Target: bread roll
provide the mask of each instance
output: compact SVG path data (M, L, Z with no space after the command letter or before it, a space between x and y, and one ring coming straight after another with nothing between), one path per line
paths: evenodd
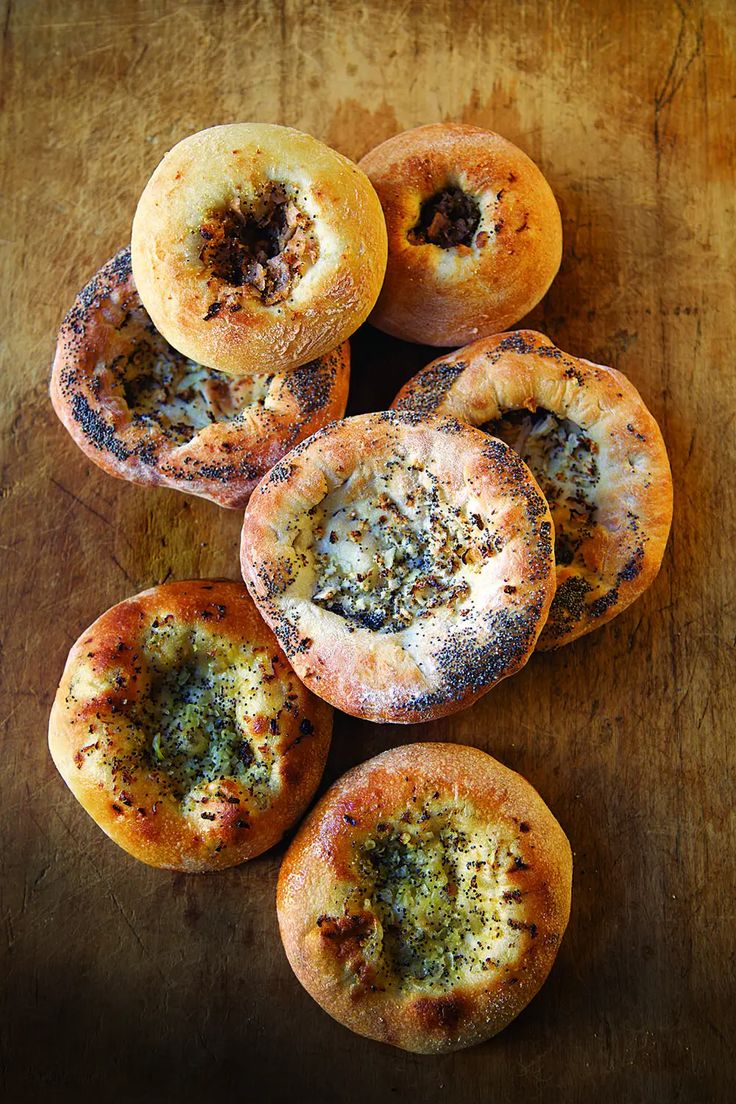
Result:
M252 595L302 680L316 693L348 713L373 720L406 723L425 721L460 710L526 663L545 621L554 591L553 529L547 505L527 468L510 447L452 419L423 419L415 414L388 411L334 422L289 453L255 489L245 514L241 550L242 572Z
M49 389L56 413L82 451L108 474L136 483L167 487L206 498L224 507L243 508L255 484L292 446L344 412L349 388L350 353L348 343L289 373L233 378L183 357L157 332L138 295L131 272L130 251L125 248L106 264L80 293L60 329Z
M632 383L620 372L562 352L544 335L526 330L486 338L429 364L403 388L392 405L398 410L456 417L508 442L529 465L549 503L555 527L556 594L537 646L541 649L557 648L608 622L641 595L655 579L661 565L672 519L673 492L669 461L660 430Z
M132 229L132 265L138 292L157 329L181 353L206 366L236 376L285 371L307 363L337 347L364 321L377 299L386 266L386 230L380 203L367 177L352 162L309 135L276 125L242 123L215 127L185 138L164 157L141 195Z
M301 826L283 861L277 889L278 918L285 951L298 980L330 1015L359 1034L417 1053L442 1053L481 1042L506 1027L541 988L554 962L571 910L572 855L566 836L541 798L525 780L476 748L450 744L419 743L385 752L351 770L332 787Z
M68 787L100 828L127 852L150 865L189 872L208 872L243 862L272 847L304 811L320 780L330 742L333 711L301 684L241 584L223 581L196 580L164 584L123 601L98 618L71 649L51 713L48 738L52 757Z
M513 325L534 307L546 293L560 265L562 244L561 218L554 196L539 168L517 147L498 134L459 124L433 124L395 135L371 151L359 162L379 194L388 229L388 265L384 285L370 321L381 330L405 340L439 346L458 346Z

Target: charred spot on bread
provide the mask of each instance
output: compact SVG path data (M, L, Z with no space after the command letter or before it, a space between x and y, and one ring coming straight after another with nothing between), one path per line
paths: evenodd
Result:
M462 1019L466 1009L466 1002L456 996L446 996L442 997L420 997L415 1000L412 1007L420 1023L424 1029L430 1032L437 1030L450 1031L456 1028Z
M250 294L259 298L264 305L273 306L289 298L293 289L320 252L312 220L299 204L295 189L281 182L272 181L269 185L247 200L236 194L228 206L212 212L199 227L199 234L202 242L198 257L210 275L212 286L222 286L226 289L220 297L227 300L228 305L238 305L237 294Z
M430 244L445 249L471 245L480 222L481 212L477 200L459 187L449 185L422 202L417 223L408 233L408 239L413 245Z
M341 960L354 957L357 952L375 926L375 917L368 913L351 913L335 917L324 915L319 916L316 922L322 939L331 945L336 956Z

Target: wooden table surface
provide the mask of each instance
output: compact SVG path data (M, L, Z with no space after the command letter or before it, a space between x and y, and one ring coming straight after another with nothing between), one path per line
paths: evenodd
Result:
M734 9L729 0L477 3L230 2L7 0L2 5L0 256L2 260L2 534L2 830L0 885L3 938L0 1092L4 1100L262 1101L503 1101L710 1102L734 1098L734 1004L734 580L734 166ZM57 325L79 287L127 238L137 196L163 153L179 138L216 122L250 119L293 124L355 157L396 131L432 120L460 120L499 130L538 161L557 194L564 220L564 259L558 280L528 321L567 351L617 366L631 377L659 421L670 451L675 483L675 520L663 570L646 596L608 626L555 654L540 655L467 712L433 724L399 729L338 716L325 784L352 764L395 744L420 739L458 740L484 748L532 780L567 830L575 853L573 917L553 973L540 995L506 1032L483 1046L438 1059L409 1055L356 1037L329 1019L298 986L281 951L273 895L282 849L223 874L200 877L159 872L134 862L101 834L67 791L46 754L46 719L67 650L83 628L114 602L170 577L238 576L239 515L173 492L140 488L108 478L83 457L57 422L46 394ZM383 408L404 380L435 354L390 340L365 327L355 338L351 412Z

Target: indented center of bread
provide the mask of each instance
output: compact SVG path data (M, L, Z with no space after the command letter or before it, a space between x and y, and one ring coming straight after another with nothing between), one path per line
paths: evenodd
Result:
M163 618L155 620L145 650L151 689L131 706L130 719L143 732L149 769L165 777L176 795L182 799L190 790L232 778L247 788L258 805L272 785L273 745L278 733L277 717L285 702L284 687L275 675L267 651L262 654L245 645L218 644L209 634L183 631L182 627Z
M480 209L476 200L458 187L447 187L424 201L421 206L418 223L409 231L408 237L411 244L431 244L447 249L462 245L471 246L480 221Z
M315 581L312 602L374 632L388 633L399 632L441 605L454 610L470 593L469 579L487 555L497 551L482 519L448 503L438 478L418 464L411 468L411 485L393 483L391 471L362 479L358 472L311 511Z
M271 183L250 203L237 196L227 208L214 212L201 226L199 231L202 242L200 257L214 284L215 299L208 311L208 317L214 317L224 311L237 312L240 306L240 298L220 293L229 289L239 289L259 298L267 307L286 300L307 269L317 258L319 250L312 220L301 208L292 189L280 183Z
M580 547L591 535L596 523L596 489L601 477L597 461L598 446L578 424L542 408L531 411L526 409L505 411L502 417L483 425L484 431L503 440L517 452L529 466L549 504L555 527L555 555L557 564L568 565L573 562Z
M412 803L399 817L377 825L375 832L358 844L354 867L356 874L356 903L378 919L372 946L365 948L383 974L404 988L442 990L469 976L502 970L519 954L520 940L537 937L536 926L525 919L524 894L517 888L519 870L526 868L512 840L489 831L466 805L443 801L438 794Z
M203 366L183 356L141 318L137 333L133 336L131 329L132 348L128 355L119 354L106 370L110 372L112 388L120 393L128 407L131 419L135 424L157 428L178 444L189 441L208 424L235 419L248 405L263 402L271 379L264 376L235 380L217 371ZM136 323L130 318L126 326L131 327Z

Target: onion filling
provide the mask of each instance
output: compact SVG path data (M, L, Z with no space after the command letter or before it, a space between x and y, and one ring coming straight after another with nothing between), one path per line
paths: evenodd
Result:
M226 209L215 213L200 226L199 233L202 240L200 259L218 286L225 284L231 292L219 294L206 313L208 318L218 316L224 307L234 313L241 308L244 292L257 297L267 306L275 305L287 299L309 266L317 259L318 249L311 218L299 207L292 192L284 184L273 183L249 206L238 195Z

